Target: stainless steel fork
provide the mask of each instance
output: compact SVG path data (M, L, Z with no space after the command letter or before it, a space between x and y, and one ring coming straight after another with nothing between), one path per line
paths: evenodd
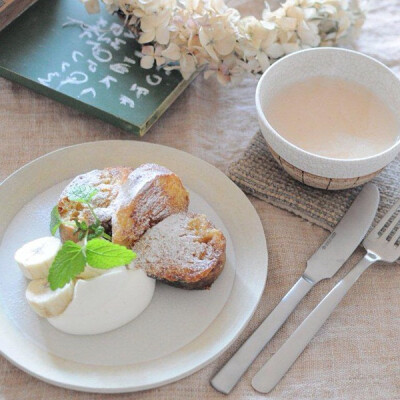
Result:
M391 209L363 241L363 245L367 252L363 259L333 288L303 322L284 344L259 371L252 380L252 385L258 392L267 393L272 390L283 377L328 318L349 290L367 268L374 263L380 260L388 262L395 262L400 256L400 245L397 244L400 239L400 229L399 225L400 217L400 200L398 200Z

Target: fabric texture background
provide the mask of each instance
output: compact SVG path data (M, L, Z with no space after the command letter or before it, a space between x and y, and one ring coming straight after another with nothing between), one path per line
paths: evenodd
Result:
M228 398L233 399L260 400L266 398L276 400L347 399L358 400L374 399L400 400L400 267L379 263L366 272L346 297L276 389L267 396L254 392L250 383L253 376L331 288L350 270L364 253L359 249L334 278L320 283L312 290L261 354ZM138 393L115 395L101 395L76 392L55 387L42 382L21 371L0 355L0 400L73 399L77 400L130 399L194 400L227 398L209 386L209 380L248 336L271 311L304 271L307 260L326 238L327 231L266 202L249 196L263 223L269 250L269 270L265 291L252 320L238 340L218 359L200 371L178 382L159 388ZM231 163L238 160L258 128L254 99L256 79L250 77L234 88L223 88L216 81L198 78L141 140L171 146L191 153L207 161L226 172ZM139 140L132 135L35 93L19 85L0 79L0 180L28 162L57 148L84 142L110 139ZM366 23L355 48L377 58L393 69L400 77L400 0L374 0ZM243 15L259 15L263 7L263 1L232 0L229 4L238 8Z
M351 204L362 189L362 186L347 190L329 191L312 188L295 180L282 170L269 151L265 140L260 131L255 134L240 159L232 163L228 170L228 176L245 192L279 207L289 211L321 227L331 231L340 220ZM391 163L376 177L371 181L379 187L381 197L375 223L387 212L400 195L400 155Z

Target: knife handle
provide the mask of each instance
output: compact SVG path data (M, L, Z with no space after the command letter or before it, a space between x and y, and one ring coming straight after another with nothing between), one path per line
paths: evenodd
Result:
M232 357L212 379L211 384L215 389L228 395L258 355L283 324L302 299L310 290L315 284L311 281L301 277L270 314L237 351Z
M255 375L252 381L253 388L262 393L268 393L276 386L297 359L343 298L360 276L372 263L376 261L366 256L340 281L336 285L324 298L302 323L282 346Z

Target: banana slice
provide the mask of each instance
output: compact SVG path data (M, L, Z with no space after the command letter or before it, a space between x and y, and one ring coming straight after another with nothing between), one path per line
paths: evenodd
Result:
M26 290L26 297L28 302L34 311L39 315L46 318L54 317L63 313L73 299L75 282L70 282L61 289L51 290L48 283L47 278L42 278L30 282Z
M27 243L16 252L14 257L24 275L29 279L34 279L47 278L49 269L57 253L62 245L60 239L53 237L42 237L44 238L37 239Z

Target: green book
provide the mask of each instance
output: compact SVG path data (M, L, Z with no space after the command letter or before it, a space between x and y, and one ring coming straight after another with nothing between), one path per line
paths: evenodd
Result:
M88 15L79 0L39 0L0 33L0 76L15 81L49 97L129 131L143 135L191 82L183 80L179 72L159 70L155 68L148 70L140 68L140 46L118 16L108 14L104 8L100 14Z

